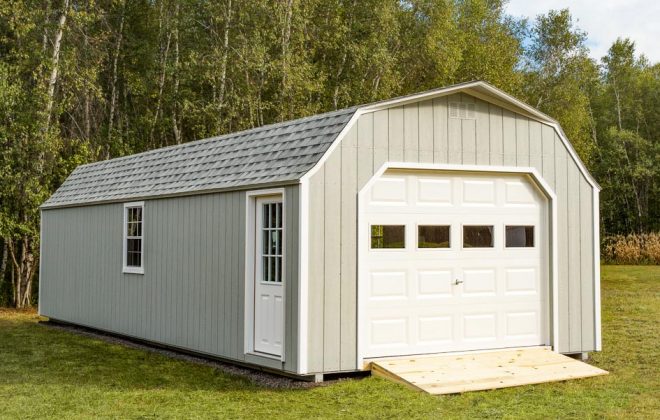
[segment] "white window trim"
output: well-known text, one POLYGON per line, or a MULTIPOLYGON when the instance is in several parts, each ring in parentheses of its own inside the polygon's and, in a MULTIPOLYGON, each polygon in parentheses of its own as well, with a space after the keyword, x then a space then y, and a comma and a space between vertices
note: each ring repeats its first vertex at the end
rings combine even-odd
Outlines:
POLYGON ((282 239, 283 243, 282 254, 282 279, 283 305, 285 309, 287 304, 286 293, 287 283, 286 278, 288 269, 286 265, 286 244, 287 238, 286 231, 287 227, 286 210, 286 194, 284 188, 274 188, 246 192, 245 197, 246 201, 245 212, 246 219, 245 228, 245 272, 244 329, 244 354, 256 356, 285 362, 286 336, 287 332, 286 325, 286 309, 284 312, 282 344, 282 352, 281 356, 272 355, 256 351, 254 344, 254 320, 255 302, 254 298, 255 288, 256 242, 255 220, 256 216, 256 203, 258 198, 272 196, 280 196, 282 204, 282 239))
POLYGON ((122 250, 122 272, 129 274, 144 274, 145 258, 144 250, 145 234, 145 216, 144 201, 124 203, 123 208, 122 241, 123 243, 122 250), (126 230, 128 219, 128 208, 134 208, 139 206, 142 210, 142 217, 141 226, 142 230, 141 241, 141 267, 127 266, 127 228, 126 230))

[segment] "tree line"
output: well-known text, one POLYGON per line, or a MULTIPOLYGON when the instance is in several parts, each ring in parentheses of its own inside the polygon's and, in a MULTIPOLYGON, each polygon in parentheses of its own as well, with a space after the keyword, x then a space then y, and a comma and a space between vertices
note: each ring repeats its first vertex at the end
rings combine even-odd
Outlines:
POLYGON ((506 14, 503 0, 94 0, 12 0, 0 3, 0 305, 29 306, 33 301, 39 256, 39 207, 77 165, 433 88, 480 78, 518 97, 558 120, 580 155, 603 187, 601 212, 604 233, 659 231, 658 175, 660 67, 636 52, 632 41, 619 38, 601 60, 590 59, 585 33, 577 27, 568 10, 550 11, 530 21, 506 14))

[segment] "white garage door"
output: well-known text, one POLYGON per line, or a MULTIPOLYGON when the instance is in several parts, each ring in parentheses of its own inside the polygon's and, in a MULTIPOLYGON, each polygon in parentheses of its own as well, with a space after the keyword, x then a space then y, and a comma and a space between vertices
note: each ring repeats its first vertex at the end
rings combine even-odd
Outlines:
POLYGON ((547 201, 525 175, 480 174, 474 173, 388 172, 367 191, 362 210, 360 276, 361 346, 364 357, 371 357, 501 348, 548 344, 548 278, 546 265, 548 244, 547 201))

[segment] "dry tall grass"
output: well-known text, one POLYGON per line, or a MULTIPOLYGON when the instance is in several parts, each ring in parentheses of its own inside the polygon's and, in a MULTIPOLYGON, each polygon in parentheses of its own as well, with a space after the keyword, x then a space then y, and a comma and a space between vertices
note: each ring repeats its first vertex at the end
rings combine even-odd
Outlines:
POLYGON ((605 263, 622 264, 660 264, 660 233, 649 233, 647 234, 613 235, 604 237, 602 245, 602 257, 605 263))

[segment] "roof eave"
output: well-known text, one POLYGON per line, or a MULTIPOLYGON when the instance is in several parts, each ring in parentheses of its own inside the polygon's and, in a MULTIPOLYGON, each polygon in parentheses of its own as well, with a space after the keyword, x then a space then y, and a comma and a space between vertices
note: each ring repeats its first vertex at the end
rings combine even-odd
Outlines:
POLYGON ((49 204, 46 202, 39 207, 40 210, 49 210, 67 208, 83 207, 108 204, 123 203, 129 201, 142 201, 164 199, 218 193, 237 191, 245 191, 255 189, 259 189, 288 186, 298 185, 302 175, 288 180, 268 183, 252 184, 237 186, 230 186, 225 188, 221 188, 194 190, 182 192, 158 194, 156 195, 142 195, 127 197, 121 197, 114 199, 109 199, 92 201, 78 202, 72 202, 60 204, 49 204))

